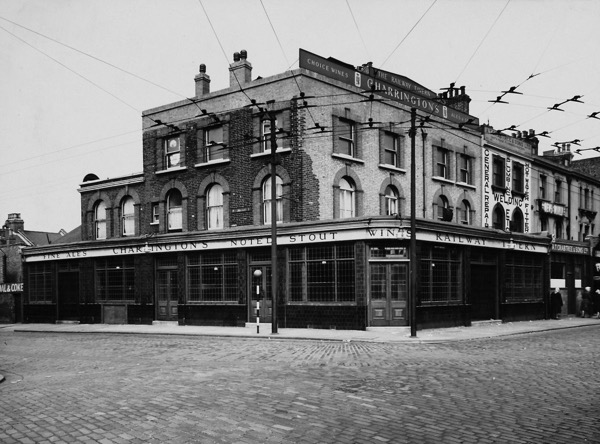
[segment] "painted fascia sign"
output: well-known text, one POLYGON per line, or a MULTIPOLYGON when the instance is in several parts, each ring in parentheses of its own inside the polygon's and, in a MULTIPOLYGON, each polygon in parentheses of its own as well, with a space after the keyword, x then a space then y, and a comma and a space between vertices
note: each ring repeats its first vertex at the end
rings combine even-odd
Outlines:
POLYGON ((478 125, 478 119, 465 113, 444 105, 434 92, 405 77, 385 71, 368 67, 363 70, 359 70, 349 65, 331 59, 327 59, 300 49, 299 67, 359 88, 366 92, 372 91, 379 96, 417 109, 422 114, 442 118, 457 123, 469 122, 478 125))

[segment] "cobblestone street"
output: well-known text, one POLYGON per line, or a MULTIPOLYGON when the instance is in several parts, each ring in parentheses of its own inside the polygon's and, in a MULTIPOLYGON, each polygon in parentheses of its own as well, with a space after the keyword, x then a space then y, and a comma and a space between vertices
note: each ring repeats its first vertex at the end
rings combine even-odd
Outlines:
POLYGON ((430 344, 337 342, 148 335, 64 334, 20 333, 0 330, 0 372, 7 378, 0 386, 0 443, 441 443, 565 443, 600 442, 598 355, 600 351, 600 327, 595 326, 491 339, 430 344))

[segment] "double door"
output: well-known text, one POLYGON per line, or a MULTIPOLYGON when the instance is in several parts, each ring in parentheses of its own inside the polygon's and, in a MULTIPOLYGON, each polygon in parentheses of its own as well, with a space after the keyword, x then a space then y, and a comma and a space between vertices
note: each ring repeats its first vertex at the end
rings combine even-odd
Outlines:
POLYGON ((388 262, 370 262, 370 326, 404 326, 408 324, 407 308, 408 294, 408 262, 388 262))
POLYGON ((157 299, 157 320, 162 321, 178 321, 178 284, 177 269, 157 269, 157 287, 156 291, 157 299))

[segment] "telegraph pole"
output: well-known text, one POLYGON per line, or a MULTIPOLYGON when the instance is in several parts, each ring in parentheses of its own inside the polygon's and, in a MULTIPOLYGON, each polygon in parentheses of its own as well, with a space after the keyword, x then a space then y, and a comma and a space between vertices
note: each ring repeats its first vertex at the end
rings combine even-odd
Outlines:
POLYGON ((276 151, 277 147, 276 132, 276 119, 274 113, 269 113, 270 127, 271 157, 271 243, 271 280, 272 302, 272 334, 278 333, 277 318, 277 288, 278 282, 277 275, 278 271, 277 264, 277 188, 276 173, 277 155, 276 151))
POLYGON ((411 232, 410 237, 410 284, 409 307, 409 318, 411 333, 411 337, 417 337, 416 302, 417 294, 416 270, 417 266, 416 241, 416 158, 415 154, 416 148, 416 107, 411 109, 411 126, 409 131, 409 135, 411 139, 411 205, 410 228, 411 232))

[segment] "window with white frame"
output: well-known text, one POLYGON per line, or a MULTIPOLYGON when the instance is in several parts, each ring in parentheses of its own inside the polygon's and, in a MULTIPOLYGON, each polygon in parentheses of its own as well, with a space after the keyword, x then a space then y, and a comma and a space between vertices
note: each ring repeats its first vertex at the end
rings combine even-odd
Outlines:
POLYGON ((337 146, 337 152, 354 158, 356 154, 356 125, 354 121, 344 118, 338 117, 337 128, 336 126, 337 146))
POLYGON ((158 224, 160 220, 159 212, 159 208, 160 208, 158 203, 152 203, 151 208, 152 213, 151 216, 151 224, 158 224))
POLYGON ((134 206, 134 202, 133 197, 129 196, 123 199, 121 207, 122 231, 122 236, 133 236, 135 233, 135 221, 134 206))
POLYGON ((472 184, 472 158, 465 154, 460 154, 459 159, 460 164, 459 167, 459 181, 468 184, 472 184))
POLYGON ((512 192, 520 193, 524 193, 524 167, 521 163, 513 161, 512 164, 512 192))
POLYGON ((168 230, 182 230, 182 195, 178 190, 174 189, 169 192, 167 199, 167 218, 168 230))
POLYGON ((437 200, 437 219, 445 221, 451 220, 451 215, 449 218, 449 211, 450 211, 448 198, 444 195, 440 195, 437 200))
POLYGON ((435 151, 436 159, 436 168, 435 175, 442 178, 449 179, 450 178, 449 173, 450 170, 449 165, 449 152, 447 149, 440 147, 436 147, 436 153, 435 151))
POLYGON ((339 208, 340 218, 344 218, 355 217, 355 197, 356 189, 353 183, 349 179, 341 178, 339 185, 339 208))
POLYGON ((263 152, 271 152, 271 135, 273 131, 277 132, 277 119, 274 120, 274 128, 272 129, 270 120, 266 119, 261 122, 261 146, 263 152))
POLYGON ((94 209, 94 221, 95 235, 95 239, 106 239, 107 235, 106 205, 105 205, 104 201, 99 201, 96 205, 94 209))
POLYGON ((167 169, 176 167, 180 166, 181 162, 180 142, 179 137, 170 137, 165 140, 165 165, 167 169))
POLYGON ((204 143, 205 151, 204 155, 207 162, 221 159, 226 158, 225 149, 223 143, 223 126, 218 126, 214 127, 209 127, 204 130, 204 143))
POLYGON ((392 216, 400 214, 399 209, 399 196, 398 192, 394 186, 388 186, 385 191, 384 199, 385 201, 385 214, 392 216))
POLYGON ((505 230, 505 216, 503 207, 499 204, 497 204, 494 208, 492 216, 492 220, 493 228, 503 230, 505 230))
POLYGON ((383 147, 382 156, 382 163, 386 165, 390 165, 398 168, 402 167, 401 162, 401 155, 400 151, 401 147, 401 138, 396 134, 386 131, 381 136, 382 149, 383 147))
POLYGON ((505 170, 505 161, 502 157, 494 155, 492 162, 492 185, 501 188, 505 188, 506 171, 505 170))
POLYGON ((460 209, 460 222, 463 224, 467 225, 471 225, 472 223, 471 210, 471 205, 466 199, 462 201, 460 209))
MULTIPOLYGON (((272 218, 271 219, 272 205, 272 180, 270 175, 263 181, 262 188, 263 218, 264 224, 271 224, 272 218)), ((283 222, 283 184, 282 179, 278 176, 276 176, 276 223, 280 223, 283 222)))
POLYGON ((207 229, 219 229, 223 228, 223 189, 221 185, 217 184, 213 184, 209 189, 207 193, 206 201, 207 223, 207 229))

